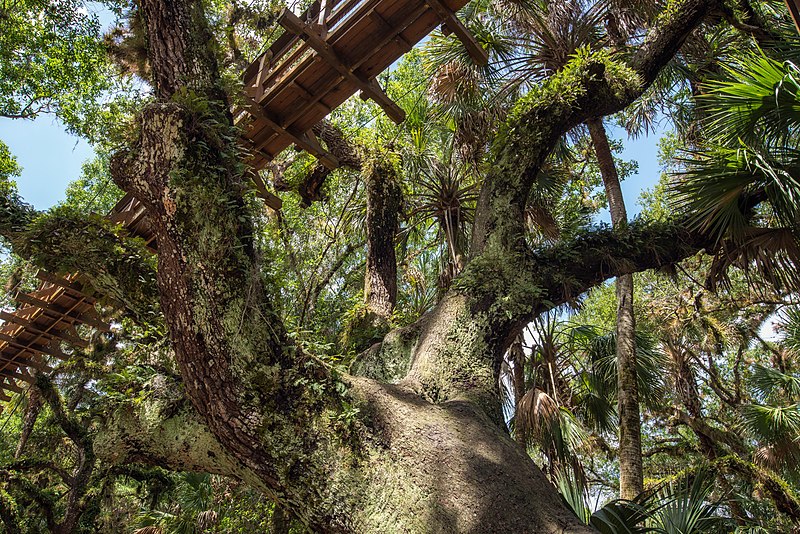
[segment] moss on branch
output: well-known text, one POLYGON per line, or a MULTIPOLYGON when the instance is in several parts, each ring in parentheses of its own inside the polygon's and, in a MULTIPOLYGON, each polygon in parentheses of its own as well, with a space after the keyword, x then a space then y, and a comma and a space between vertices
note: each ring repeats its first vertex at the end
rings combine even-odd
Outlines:
POLYGON ((82 273, 98 297, 108 299, 114 304, 123 307, 138 323, 151 325, 160 321, 157 289, 155 285, 155 261, 139 239, 125 237, 111 222, 97 215, 86 215, 68 207, 57 207, 45 212, 38 212, 21 200, 12 184, 4 182, 0 197, 0 234, 13 252, 40 268, 56 274, 82 273))

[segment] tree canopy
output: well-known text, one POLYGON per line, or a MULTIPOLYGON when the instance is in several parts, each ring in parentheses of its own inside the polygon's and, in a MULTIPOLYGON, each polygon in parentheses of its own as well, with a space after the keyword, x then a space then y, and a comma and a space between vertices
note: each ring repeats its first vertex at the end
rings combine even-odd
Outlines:
MULTIPOLYGON (((444 26, 377 77, 377 83, 407 114, 397 125, 372 101, 352 97, 313 128, 314 137, 340 164, 333 171, 305 151, 288 149, 254 172, 237 111, 248 104, 241 71, 282 35, 280 1, 151 0, 102 2, 116 19, 103 29, 91 3, 74 0, 20 0, 0 5, 0 117, 21 121, 49 115, 93 144, 96 155, 70 185, 62 204, 42 211, 16 192, 26 173, 0 140, 0 226, 4 313, 21 306, 17 295, 36 290, 39 270, 62 276, 78 273, 109 332, 79 323, 41 369, 2 406, 0 438, 0 528, 8 532, 593 532, 795 532, 800 521, 800 306, 798 301, 800 46, 794 21, 780 0, 561 1, 473 0, 458 15, 490 59, 486 65, 444 26), (638 163, 620 157, 628 138, 660 132, 661 182, 642 196, 640 214, 622 201, 621 191, 634 188, 638 163), (154 240, 149 244, 103 216, 127 193, 143 205, 154 240), (613 225, 598 222, 608 209, 613 225)), ((2 377, 14 369, 0 362, 2 377)))

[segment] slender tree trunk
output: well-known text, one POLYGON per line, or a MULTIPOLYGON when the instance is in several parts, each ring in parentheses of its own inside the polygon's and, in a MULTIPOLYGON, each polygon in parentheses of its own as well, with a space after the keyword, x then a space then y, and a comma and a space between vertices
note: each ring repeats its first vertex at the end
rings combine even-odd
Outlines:
MULTIPOLYGON (((520 401, 526 392, 524 368, 525 359, 525 355, 523 343, 523 335, 521 334, 516 337, 514 342, 509 349, 509 359, 513 364, 512 376, 515 399, 515 413, 519 413, 519 407, 520 401)), ((526 448, 526 436, 521 425, 515 425, 514 430, 514 439, 524 448, 526 448)))
MULTIPOLYGON (((616 346, 618 386, 619 436, 620 498, 631 499, 643 491, 643 478, 640 416, 636 364, 635 321, 633 306, 633 275, 622 275, 616 281, 617 313, 616 336, 616 346)), ((626 210, 617 172, 602 119, 597 118, 587 121, 607 195, 613 228, 618 229, 625 228, 628 224, 626 210)))
POLYGON ((398 218, 402 202, 402 194, 394 172, 390 165, 380 165, 374 164, 371 168, 366 180, 367 206, 366 224, 367 238, 367 251, 365 285, 365 304, 368 312, 372 312, 380 319, 388 321, 393 313, 397 298, 397 264, 394 243, 398 225, 398 218))

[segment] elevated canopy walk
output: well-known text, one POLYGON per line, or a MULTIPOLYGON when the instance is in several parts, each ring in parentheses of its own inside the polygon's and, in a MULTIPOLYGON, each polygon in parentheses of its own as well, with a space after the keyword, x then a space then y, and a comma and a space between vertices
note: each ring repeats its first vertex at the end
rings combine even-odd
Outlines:
MULTIPOLYGON (((246 104, 234 110, 235 121, 244 131, 242 141, 252 154, 249 163, 256 172, 288 147, 294 145, 312 154, 325 166, 332 169, 338 167, 338 160, 323 148, 311 129, 346 100, 358 92, 363 99, 372 99, 397 124, 405 119, 405 111, 389 98, 375 78, 438 26, 459 38, 472 58, 481 65, 489 61, 486 53, 454 14, 468 2, 464 0, 318 0, 299 16, 285 9, 278 21, 286 31, 243 72, 246 104)), ((81 325, 104 331, 110 330, 95 311, 95 299, 86 292, 79 273, 63 277, 39 271, 40 285, 36 291, 16 294, 17 309, 0 313, 0 401, 8 401, 11 393, 22 393, 25 382, 34 383, 31 369, 49 372, 48 358, 67 359, 63 344, 79 347, 89 346, 78 331, 81 325)), ((154 253, 157 248, 144 208, 133 196, 125 195, 108 216, 112 221, 125 227, 130 234, 143 238, 154 253)), ((266 193, 258 174, 253 172, 255 184, 266 193)))

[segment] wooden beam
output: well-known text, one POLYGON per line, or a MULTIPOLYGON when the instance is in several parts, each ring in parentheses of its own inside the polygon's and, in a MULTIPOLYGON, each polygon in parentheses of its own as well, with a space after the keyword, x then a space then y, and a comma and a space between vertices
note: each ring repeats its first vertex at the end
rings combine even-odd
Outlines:
POLYGON ((315 147, 310 144, 303 138, 303 134, 292 129, 288 129, 284 128, 278 124, 277 120, 270 116, 267 111, 260 106, 251 101, 246 107, 248 111, 254 116, 263 120, 267 123, 267 126, 277 133, 283 135, 290 137, 295 144, 319 159, 324 166, 332 170, 339 167, 338 159, 334 156, 320 147, 315 147))
MULTIPOLYGON (((70 357, 59 349, 50 346, 38 345, 34 345, 33 341, 27 344, 18 338, 15 338, 2 333, 0 333, 0 340, 6 341, 10 345, 20 348, 22 350, 30 351, 41 354, 52 356, 62 360, 66 360, 70 357)), ((36 365, 28 364, 31 366, 36 367, 36 365)))
POLYGON ((7 402, 11 400, 11 396, 10 396, 5 393, 0 389, 0 401, 4 401, 7 402))
POLYGON ((345 64, 332 47, 299 18, 286 8, 279 19, 279 23, 289 31, 298 35, 305 39, 316 52, 332 67, 343 76, 356 85, 361 91, 378 104, 395 123, 400 124, 405 120, 405 112, 387 96, 374 80, 367 80, 357 75, 351 67, 345 64))
POLYGON ((317 23, 320 36, 324 39, 326 38, 328 33, 328 29, 327 20, 330 14, 332 6, 332 0, 321 0, 321 5, 317 23))
POLYGON ((434 11, 446 26, 449 31, 455 34, 465 47, 468 53, 475 63, 482 66, 488 64, 488 55, 475 38, 450 9, 443 3, 439 0, 424 0, 434 11))
POLYGON ((23 393, 24 389, 16 384, 11 378, 5 377, 0 383, 0 388, 1 388, 17 393, 23 393))
POLYGON ((66 310, 56 304, 44 301, 23 293, 19 293, 15 296, 15 300, 38 308, 51 317, 58 316, 57 320, 61 320, 61 318, 68 320, 82 322, 99 330, 107 332, 111 330, 109 325, 91 316, 88 312, 78 313, 66 310))
POLYGON ((796 29, 800 34, 800 0, 785 0, 785 3, 795 24, 796 29))
MULTIPOLYGON (((352 69, 356 70, 373 55, 375 51, 379 50, 394 41, 403 51, 409 51, 413 47, 399 34, 422 15, 429 7, 421 3, 414 9, 406 13, 399 19, 390 24, 375 10, 373 4, 377 4, 379 0, 371 0, 359 5, 358 11, 352 15, 352 20, 359 18, 369 17, 382 28, 380 39, 374 42, 372 50, 365 54, 363 58, 352 64, 352 69)), ((332 111, 320 101, 325 96, 334 88, 347 78, 341 74, 337 77, 330 78, 328 82, 317 87, 313 95, 293 79, 290 84, 295 89, 306 99, 305 106, 313 105, 321 106, 327 115, 332 111)), ((298 106, 295 110, 284 117, 282 124, 285 127, 291 126, 294 122, 305 114, 307 110, 304 106, 298 106)), ((259 101, 259 105, 264 105, 268 102, 267 97, 274 93, 266 92, 259 101)), ((343 30, 339 26, 330 39, 335 39, 339 37, 343 30)), ((370 97, 362 93, 361 97, 366 99, 370 97)), ((318 55, 316 59, 323 60, 318 55)))
POLYGON ((27 373, 15 372, 20 370, 18 369, 7 369, 0 369, 0 375, 17 380, 23 381, 29 384, 34 384, 36 379, 27 373))
POLYGON ((280 198, 269 191, 257 171, 253 171, 251 174, 251 179, 256 187, 257 194, 264 200, 266 205, 276 211, 279 211, 282 207, 282 201, 280 198))
POLYGON ((72 282, 60 276, 58 276, 43 270, 39 270, 36 274, 36 277, 44 281, 79 294, 84 298, 88 300, 90 298, 85 295, 82 290, 82 285, 78 283, 72 282))
POLYGON ((25 327, 28 332, 49 337, 55 340, 62 340, 73 345, 83 348, 89 347, 89 342, 76 336, 71 335, 64 330, 60 329, 53 331, 44 331, 39 329, 32 321, 22 318, 10 313, 0 310, 0 319, 25 327))
MULTIPOLYGON (((18 353, 12 355, 8 355, 4 353, 0 353, 0 363, 6 363, 14 365, 16 367, 32 367, 44 372, 47 366, 42 362, 38 362, 33 358, 38 356, 38 354, 25 348, 20 348, 18 353), (25 353, 31 354, 31 358, 19 355, 25 353)), ((12 345, 10 342, 8 346, 12 345)))

